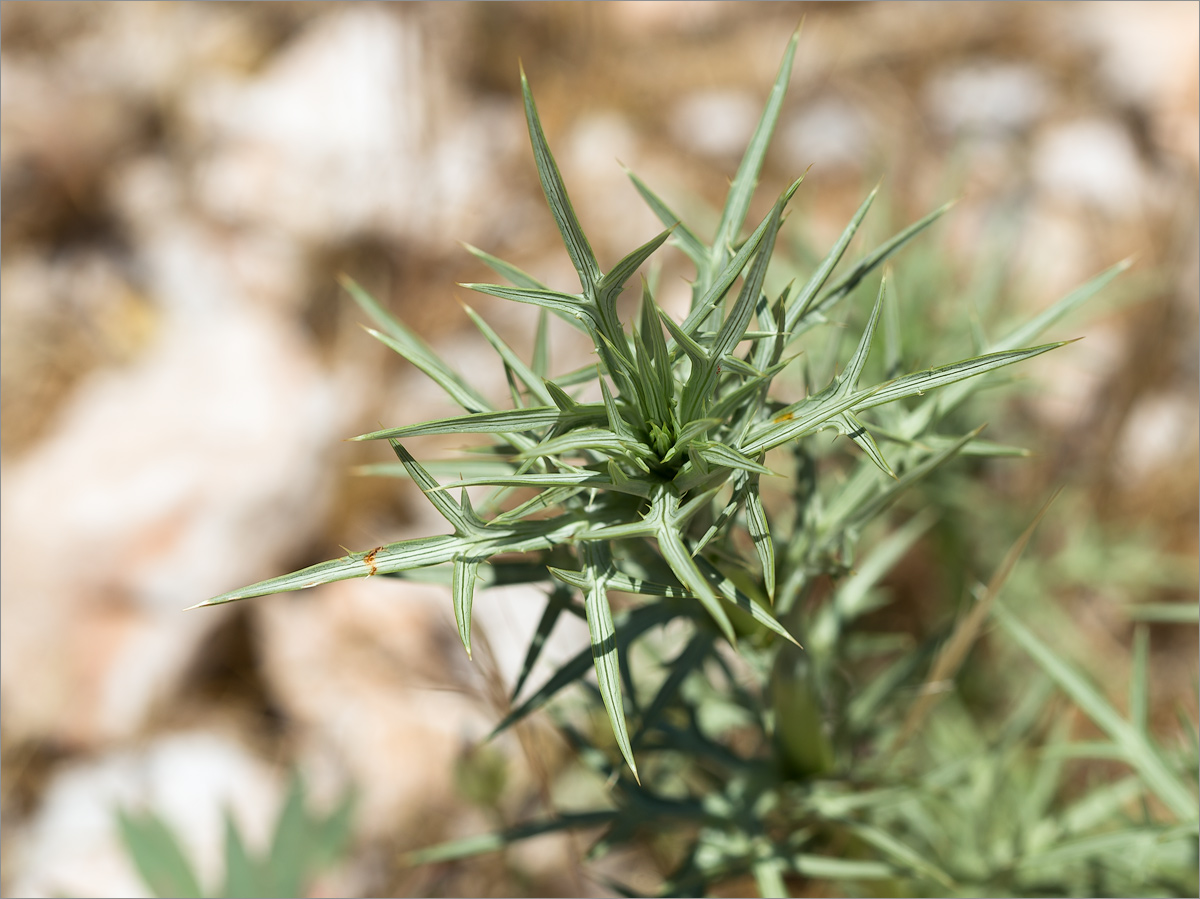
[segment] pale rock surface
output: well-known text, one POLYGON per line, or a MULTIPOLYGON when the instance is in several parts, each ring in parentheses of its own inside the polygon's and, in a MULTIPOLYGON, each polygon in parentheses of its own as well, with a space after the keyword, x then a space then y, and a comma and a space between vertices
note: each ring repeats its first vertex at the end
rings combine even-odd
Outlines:
POLYGON ((935 124, 942 131, 952 134, 967 132, 989 134, 1010 134, 1022 132, 1035 124, 1050 102, 1051 92, 1044 75, 1029 65, 1016 63, 979 62, 940 73, 932 79, 925 92, 925 100, 935 124))
POLYGON ((682 98, 668 114, 668 123, 672 135, 685 150, 718 159, 740 158, 762 112, 762 100, 749 91, 720 89, 713 89, 691 93, 682 98))
POLYGON ((304 242, 330 242, 372 232, 439 246, 446 240, 475 238, 473 222, 483 197, 496 203, 498 159, 515 150, 521 124, 506 109, 504 115, 481 105, 476 114, 446 115, 446 107, 462 102, 452 95, 444 66, 415 18, 377 7, 348 7, 323 16, 284 49, 260 75, 198 81, 183 103, 190 127, 214 148, 196 170, 197 195, 206 210, 220 221, 282 229, 304 242))
POLYGON ((808 105, 787 117, 782 124, 778 140, 790 165, 790 173, 801 174, 810 165, 814 166, 813 175, 826 175, 848 169, 855 170, 869 159, 875 150, 871 125, 867 113, 849 101, 834 97, 826 97, 808 105))
POLYGON ((1114 473, 1120 483, 1142 483, 1155 473, 1185 464, 1189 458, 1194 459, 1197 447, 1197 434, 1200 427, 1195 400, 1181 392, 1162 392, 1139 403, 1132 411, 1116 443, 1116 452, 1113 459, 1114 473))
POLYGON ((1048 195, 1089 206, 1116 217, 1131 218, 1141 213, 1147 194, 1147 178, 1135 145, 1127 130, 1114 121, 1096 118, 1084 118, 1061 123, 1045 130, 1035 145, 1033 159, 1034 178, 1048 195))
POLYGON ((6 738, 53 738, 72 744, 90 744, 135 732, 157 700, 167 695, 207 632, 221 619, 219 610, 182 615, 185 605, 270 574, 319 526, 333 475, 323 458, 345 434, 353 410, 294 326, 252 305, 229 267, 219 239, 197 222, 163 219, 145 246, 143 259, 151 291, 164 311, 156 342, 129 366, 98 372, 81 385, 63 409, 50 435, 26 457, 4 467, 0 535, 3 595, 0 670, 5 706, 6 738))

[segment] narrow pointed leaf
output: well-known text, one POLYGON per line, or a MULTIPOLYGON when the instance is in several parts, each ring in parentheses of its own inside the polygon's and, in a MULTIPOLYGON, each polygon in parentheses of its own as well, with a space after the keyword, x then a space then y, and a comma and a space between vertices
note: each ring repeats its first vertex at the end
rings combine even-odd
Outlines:
POLYGON ((992 613, 1008 633, 1058 684, 1090 719, 1123 750, 1127 760, 1139 773, 1148 787, 1183 822, 1197 821, 1197 798, 1164 761, 1159 751, 1129 722, 1123 719, 1103 695, 1080 672, 1057 655, 1000 602, 992 606, 992 613))
MULTIPOLYGON (((776 207, 783 209, 794 194, 802 179, 797 179, 783 194, 769 213, 763 219, 752 234, 742 245, 737 252, 714 277, 702 299, 695 305, 680 327, 686 334, 693 335, 700 330, 703 323, 719 305, 732 285, 750 262, 759 248, 776 215, 776 207)), ((756 295, 752 301, 752 306, 757 299, 756 295)))
POLYGON ((403 863, 412 866, 445 862, 502 850, 513 843, 550 833, 555 833, 567 830, 599 827, 612 822, 619 813, 613 810, 596 811, 562 814, 547 820, 519 825, 499 832, 460 839, 409 853, 403 857, 403 863))
POLYGON ((762 501, 757 477, 752 476, 749 480, 744 497, 744 504, 746 524, 763 574, 765 590, 769 599, 773 602, 775 590, 775 557, 773 540, 770 534, 768 521, 762 501))
POLYGON ((713 565, 702 557, 696 557, 697 568, 715 584, 727 601, 752 616, 755 621, 797 646, 801 646, 798 642, 761 603, 746 594, 736 586, 733 581, 722 573, 713 565))
POLYGON ((675 323, 665 311, 659 310, 661 319, 673 339, 692 361, 693 365, 701 364, 707 360, 707 351, 691 337, 683 326, 675 323))
POLYGON ((874 308, 854 353, 847 365, 839 380, 849 389, 857 388, 859 379, 869 355, 879 320, 884 301, 886 290, 886 278, 881 283, 877 299, 874 308))
POLYGON ((354 554, 316 564, 289 574, 269 579, 225 593, 190 608, 200 608, 252 597, 304 589, 342 580, 379 574, 387 574, 451 562, 455 555, 470 546, 469 542, 457 536, 441 535, 393 543, 370 553, 354 554))
POLYGON ((634 435, 629 425, 624 419, 603 377, 597 371, 597 378, 600 383, 604 406, 608 419, 609 427, 620 439, 634 441, 634 435))
POLYGON ((670 227, 674 226, 672 233, 673 241, 689 258, 698 267, 704 264, 708 256, 708 250, 700 240, 638 176, 626 168, 626 173, 639 193, 663 225, 670 227))
POLYGON ((696 440, 690 446, 699 456, 712 465, 741 470, 758 474, 773 475, 774 471, 723 443, 706 440, 696 440))
POLYGON ((463 243, 464 248, 482 261, 494 271, 504 277, 517 287, 539 290, 549 290, 544 284, 513 265, 467 243, 463 243))
POLYGON ((732 624, 709 582, 702 573, 681 539, 673 524, 657 529, 656 535, 662 555, 681 584, 693 594, 708 612, 713 620, 730 643, 736 646, 736 638, 732 624))
POLYGON ((512 287, 482 283, 460 283, 461 287, 480 293, 517 302, 535 305, 553 312, 577 329, 589 334, 595 323, 591 312, 584 304, 580 297, 551 290, 512 287))
POLYGON ((721 362, 733 351, 747 329, 760 294, 762 285, 774 248, 785 201, 800 183, 796 182, 775 205, 768 219, 768 225, 758 245, 757 252, 735 304, 711 344, 707 359, 694 367, 683 392, 680 415, 682 421, 689 421, 699 414, 715 388, 721 362))
POLYGON ((855 412, 871 408, 903 398, 916 395, 922 395, 927 391, 983 374, 990 371, 1025 360, 1065 345, 1065 341, 1030 348, 994 353, 903 376, 883 385, 868 397, 854 405, 855 412))
POLYGON ((338 280, 359 306, 382 328, 384 333, 368 328, 368 332, 416 366, 442 387, 458 403, 469 411, 486 411, 492 408, 485 398, 445 364, 422 339, 397 319, 351 278, 342 274, 338 280))
POLYGON ((830 391, 815 395, 782 411, 768 424, 752 430, 740 448, 741 453, 752 457, 821 428, 832 426, 832 419, 840 413, 851 408, 866 408, 872 393, 869 389, 846 394, 830 391))
POLYGON ((452 433, 517 433, 560 425, 565 427, 578 426, 593 422, 602 423, 606 418, 602 404, 578 404, 575 412, 567 413, 556 407, 531 407, 524 409, 482 413, 437 420, 373 432, 350 439, 357 441, 383 439, 392 439, 452 433))
POLYGON ((1035 338, 1104 288, 1114 279, 1129 268, 1133 261, 1126 259, 1108 269, 1070 293, 1025 324, 1014 330, 989 348, 992 352, 1012 350, 1035 338))
POLYGON ((770 141, 780 113, 792 70, 795 52, 800 34, 798 27, 791 36, 766 105, 745 152, 729 190, 713 244, 714 253, 724 254, 727 247, 736 241, 744 223, 770 141))
POLYGON ((569 255, 579 275, 582 287, 586 295, 593 290, 601 278, 599 267, 591 247, 579 223, 569 199, 559 171, 546 140, 527 79, 522 69, 521 74, 522 93, 528 129, 537 169, 544 193, 569 255))
POLYGON ((553 404, 562 411, 569 414, 578 414, 581 404, 564 391, 564 390, 552 381, 545 381, 544 386, 553 404))
POLYGON ((596 289, 598 301, 602 303, 614 303, 628 280, 640 267, 672 234, 673 227, 669 227, 624 257, 599 281, 596 289))
POLYGON ((835 244, 793 301, 787 306, 784 321, 784 331, 790 335, 797 322, 801 320, 839 262, 849 244, 859 228, 879 190, 878 184, 861 205, 835 244))
POLYGON ((874 464, 882 471, 890 477, 895 478, 895 474, 870 433, 860 419, 850 412, 843 412, 831 419, 840 434, 849 438, 864 451, 874 464))
MULTIPOLYGON (((600 693, 615 737, 623 757, 637 780, 638 776, 627 729, 621 688, 620 667, 615 636, 615 628, 607 596, 605 580, 603 573, 585 562, 585 571, 590 582, 585 594, 585 609, 589 630, 592 654, 600 693)), ((585 551, 585 559, 590 562, 592 557, 601 555, 600 547, 588 547, 585 551)))
POLYGON ((534 348, 531 368, 539 378, 544 378, 548 375, 549 367, 549 323, 547 310, 543 308, 538 311, 538 323, 534 341, 534 348))
POLYGON ((412 479, 435 508, 455 529, 456 534, 463 536, 476 532, 483 526, 483 522, 472 512, 468 512, 455 503, 446 493, 442 492, 438 483, 399 442, 393 439, 389 441, 395 454, 408 470, 412 479))
POLYGON ((588 451, 600 454, 627 456, 638 456, 648 459, 653 457, 652 452, 639 442, 623 439, 607 429, 599 428, 580 427, 554 438, 544 441, 521 453, 518 458, 529 459, 588 451))
POLYGON ((480 486, 529 487, 535 488, 575 486, 596 488, 645 497, 649 496, 651 486, 638 482, 625 481, 618 483, 606 475, 593 471, 586 470, 577 472, 533 473, 477 477, 460 480, 442 485, 440 490, 446 491, 463 487, 480 486))
POLYGON ((463 308, 484 337, 500 356, 508 367, 517 375, 530 391, 534 393, 543 405, 550 405, 554 402, 542 379, 536 375, 500 336, 468 305, 464 303, 463 308))
POLYGON ((224 816, 225 834, 225 861, 226 869, 222 895, 227 897, 267 895, 265 884, 261 883, 257 866, 250 856, 231 813, 227 809, 224 816))
POLYGON ((118 808, 117 817, 119 831, 129 855, 143 880, 155 895, 161 897, 200 897, 204 895, 198 879, 174 833, 161 818, 152 812, 135 815, 118 808))
POLYGON ((954 205, 953 201, 944 205, 902 231, 863 258, 818 301, 810 306, 805 316, 798 321, 793 337, 806 330, 804 323, 815 324, 815 314, 824 314, 846 296, 871 272, 918 234, 932 224, 954 205))
POLYGON ((452 598, 455 617, 460 638, 469 658, 472 658, 471 643, 471 617, 477 569, 480 560, 463 557, 455 560, 453 569, 452 598))

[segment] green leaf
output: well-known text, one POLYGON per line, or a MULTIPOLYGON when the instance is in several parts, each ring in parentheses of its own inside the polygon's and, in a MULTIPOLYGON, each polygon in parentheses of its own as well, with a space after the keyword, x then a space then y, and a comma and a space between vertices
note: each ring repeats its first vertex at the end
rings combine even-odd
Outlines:
MULTIPOLYGON (((668 228, 626 255, 600 280, 596 287, 597 301, 602 308, 613 307, 626 282, 651 255, 672 235, 673 227, 668 228)), ((615 310, 612 314, 615 321, 615 310)))
POLYGON ((813 301, 841 259, 847 247, 863 221, 879 190, 878 184, 861 205, 833 247, 795 298, 786 308, 783 329, 789 336, 798 322, 804 317, 813 301))
POLYGON ((354 281, 343 275, 339 280, 362 309, 383 327, 383 333, 367 327, 367 332, 409 361, 433 380, 457 403, 469 412, 479 412, 491 410, 492 406, 480 393, 464 381, 460 375, 450 369, 421 338, 397 320, 354 281))
POLYGON ((586 544, 584 548, 584 573, 589 582, 585 595, 585 610, 589 629, 591 648, 598 685, 619 748, 635 779, 640 781, 630 744, 621 690, 620 669, 613 619, 607 597, 605 570, 611 567, 606 550, 594 544, 586 544))
MULTIPOLYGON (((649 497, 650 486, 642 482, 626 479, 617 483, 601 473, 590 471, 574 472, 548 473, 544 474, 536 473, 485 476, 465 479, 443 485, 440 489, 444 491, 465 487, 478 486, 535 487, 572 486, 599 488, 636 496, 649 497)), ((584 446, 592 446, 585 439, 584 446)))
POLYGON ((513 265, 467 243, 462 243, 465 249, 485 263, 494 271, 504 277, 517 287, 538 290, 549 290, 544 284, 513 265))
POLYGON ((748 614, 758 623, 797 646, 800 646, 799 642, 787 631, 763 605, 740 590, 733 581, 722 573, 702 556, 697 556, 695 561, 699 570, 714 583, 728 601, 744 612, 748 614))
MULTIPOLYGON (((713 279, 702 299, 695 305, 679 328, 690 336, 696 334, 707 318, 718 306, 734 282, 742 273, 762 244, 769 229, 777 232, 781 211, 791 199, 802 180, 797 178, 781 196, 776 204, 734 255, 713 279)), ((751 311, 757 299, 756 292, 750 301, 751 311)), ((769 258, 763 260, 764 270, 769 258)))
POLYGON ((696 440, 691 443, 691 448, 707 462, 713 465, 760 474, 774 475, 770 469, 725 444, 716 441, 704 440, 696 440))
POLYGON ((200 897, 204 894, 197 878, 173 831, 158 815, 149 811, 137 814, 118 809, 118 825, 122 840, 142 879, 155 896, 165 899, 172 897, 200 897))
POLYGON ((1149 630, 1146 624, 1137 624, 1134 630, 1134 641, 1131 670, 1131 681, 1129 693, 1129 719, 1134 728, 1144 739, 1149 740, 1148 723, 1149 695, 1148 674, 1149 630))
POLYGON ((579 276, 584 293, 589 296, 601 279, 600 270, 594 254, 573 210, 559 171, 548 145, 525 73, 522 68, 520 77, 526 118, 536 165, 544 193, 571 260, 579 276))
POLYGON ((713 620, 731 644, 736 646, 736 638, 731 621, 710 585, 685 545, 674 522, 657 525, 655 535, 662 555, 681 584, 692 593, 709 613, 713 620))
POLYGON ((848 437, 861 448, 878 468, 890 477, 895 478, 895 474, 886 460, 872 436, 860 419, 851 412, 844 412, 831 419, 834 425, 841 434, 848 437))
POLYGON ((1058 342, 1025 349, 994 353, 903 376, 885 384, 854 406, 856 412, 915 395, 922 395, 927 391, 983 374, 990 371, 1025 360, 1065 345, 1068 342, 1058 342))
POLYGON ((517 375, 530 391, 536 395, 543 405, 553 405, 553 400, 542 379, 520 359, 512 349, 470 306, 464 303, 463 308, 481 333, 502 358, 509 368, 517 375))
POLYGON ((267 861, 270 895, 283 896, 299 896, 304 894, 310 848, 306 807, 306 790, 298 772, 293 772, 289 791, 278 819, 267 861))
POLYGON ((550 354, 549 345, 549 336, 548 317, 546 308, 540 308, 538 314, 538 323, 535 335, 532 368, 533 372, 540 378, 544 378, 548 375, 550 354))
POLYGON ((350 841, 352 834, 353 816, 358 806, 359 794, 357 789, 353 786, 346 790, 336 806, 323 819, 319 816, 311 816, 311 825, 314 835, 314 845, 309 867, 317 870, 336 863, 342 856, 350 841))
POLYGON ((769 423, 751 429, 739 449, 743 454, 752 457, 824 427, 833 426, 831 420, 837 415, 853 407, 864 408, 872 391, 866 390, 849 393, 842 393, 835 390, 827 390, 781 410, 769 423))
POLYGON ((216 605, 252 597, 304 589, 342 580, 378 574, 388 574, 450 562, 457 554, 470 546, 470 542, 458 536, 443 535, 398 542, 381 547, 368 553, 353 554, 324 562, 284 575, 264 580, 252 585, 227 592, 191 607, 193 609, 216 605))
MULTIPOLYGON (((430 475, 466 478, 502 477, 514 474, 517 470, 517 466, 506 460, 491 458, 467 458, 448 460, 435 460, 423 462, 423 467, 430 475)), ((349 471, 352 475, 370 477, 411 478, 408 469, 402 462, 390 462, 356 466, 349 471)))
POLYGON ((653 453, 640 442, 622 438, 605 428, 584 428, 580 427, 556 437, 543 441, 530 449, 520 454, 517 458, 528 459, 587 451, 612 455, 637 457, 649 459, 653 457, 653 453))
POLYGON ((792 863, 797 872, 803 876, 817 880, 880 880, 896 877, 896 870, 888 864, 876 861, 828 857, 809 854, 798 854, 793 857, 792 863))
POLYGON ((766 105, 731 184, 713 243, 714 262, 726 259, 727 248, 736 242, 745 220, 769 144, 780 113, 792 70, 795 53, 801 30, 799 26, 791 36, 766 105))
POLYGON ((1064 297, 1025 324, 1017 328, 989 348, 993 351, 1001 351, 1012 350, 1034 339, 1055 323, 1077 308, 1105 287, 1115 278, 1130 267, 1132 260, 1126 259, 1108 269, 1064 297))
POLYGON ((797 336, 816 323, 817 317, 825 313, 846 296, 872 271, 919 233, 932 224, 954 205, 953 201, 944 205, 897 234, 863 258, 817 302, 809 307, 803 316, 798 319, 793 337, 797 336))
POLYGON ((454 561, 452 585, 452 600, 457 627, 461 640, 469 658, 472 657, 470 634, 471 634, 471 616, 477 570, 478 570, 480 559, 461 557, 454 561))
POLYGON ((885 831, 872 825, 853 822, 845 822, 848 828, 866 842, 879 850, 899 864, 917 873, 932 879, 948 890, 956 890, 956 885, 951 877, 942 869, 926 859, 918 852, 885 831))
POLYGON ((886 278, 881 281, 877 299, 870 317, 854 353, 849 361, 845 370, 837 379, 840 388, 847 390, 856 389, 863 369, 869 356, 878 324, 886 293, 886 278))
POLYGON ((750 322, 774 248, 784 206, 801 182, 795 181, 775 205, 768 219, 768 224, 757 246, 757 252, 734 306, 712 342, 706 358, 694 365, 681 399, 680 416, 682 423, 701 416, 704 407, 711 399, 722 361, 734 350, 742 338, 750 322))
POLYGON ((637 190, 663 225, 672 228, 672 240, 698 268, 705 264, 708 256, 708 250, 699 239, 640 178, 626 167, 625 171, 637 190))
POLYGON ((610 429, 622 440, 631 441, 635 439, 631 428, 622 415, 603 377, 597 371, 597 378, 600 383, 604 405, 610 429))
POLYGON ((993 615, 1008 633, 1072 699, 1087 716, 1122 749, 1129 764, 1136 769, 1152 792, 1183 822, 1195 822, 1198 818, 1196 797, 1168 766, 1155 746, 1131 723, 1123 719, 1108 701, 1079 671, 1062 659, 1028 629, 1000 601, 993 604, 993 615))
POLYGON ((403 438, 443 434, 490 433, 510 434, 555 426, 572 427, 593 423, 603 423, 607 418, 602 404, 577 404, 574 412, 567 413, 555 406, 528 407, 524 409, 482 413, 436 420, 377 431, 351 438, 356 441, 403 438))
POLYGON ((389 441, 394 452, 407 469, 412 479, 435 508, 454 528, 457 535, 464 536, 476 533, 484 526, 484 522, 466 504, 463 508, 454 503, 435 480, 398 441, 393 439, 389 441))
POLYGON ((596 324, 593 313, 579 296, 551 290, 513 287, 481 283, 462 283, 458 286, 483 294, 522 303, 534 305, 553 312, 577 329, 590 335, 596 324))
POLYGON ((240 833, 230 812, 226 810, 224 818, 225 828, 225 864, 226 870, 224 884, 221 895, 230 899, 238 899, 271 895, 262 883, 258 867, 247 851, 240 833))
POLYGON ((744 504, 746 524, 763 574, 765 590, 769 599, 773 602, 776 582, 774 543, 770 534, 769 525, 759 490, 758 477, 752 476, 748 481, 744 496, 744 504))
POLYGON ((1148 622, 1165 623, 1196 624, 1200 619, 1200 606, 1190 602, 1170 602, 1168 603, 1141 603, 1128 607, 1127 613, 1132 620, 1148 622))

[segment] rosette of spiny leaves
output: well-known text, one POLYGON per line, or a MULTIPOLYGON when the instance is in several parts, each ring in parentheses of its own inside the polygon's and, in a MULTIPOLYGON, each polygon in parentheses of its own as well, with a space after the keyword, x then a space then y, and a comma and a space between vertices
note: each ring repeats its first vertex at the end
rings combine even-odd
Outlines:
MULTIPOLYGON (((389 441, 403 468, 454 530, 345 556, 220 595, 203 606, 371 575, 409 576, 432 569, 448 573, 459 636, 470 654, 472 601, 478 585, 547 581, 555 584, 513 695, 515 699, 553 626, 564 611, 586 617, 591 637, 590 659, 621 755, 637 777, 625 713, 618 649, 650 628, 682 616, 736 645, 739 630, 756 630, 795 643, 772 609, 778 591, 789 606, 812 565, 792 551, 832 552, 809 541, 779 558, 760 492, 765 453, 831 427, 851 438, 895 485, 878 496, 888 497, 930 466, 961 450, 974 435, 951 442, 927 461, 898 474, 888 463, 861 414, 1030 358, 1062 344, 1021 346, 1066 308, 972 358, 870 384, 861 378, 887 301, 884 285, 848 363, 823 388, 788 406, 771 399, 770 384, 797 354, 789 348, 905 243, 946 212, 944 206, 885 242, 829 283, 876 194, 869 195, 823 261, 803 286, 768 297, 762 289, 787 206, 803 179, 793 182, 745 236, 749 206, 790 75, 798 34, 792 36, 769 100, 730 188, 715 236, 707 244, 634 175, 633 183, 666 228, 604 272, 573 210, 522 71, 524 109, 540 183, 581 285, 578 294, 553 290, 509 263, 469 248, 510 283, 463 285, 485 294, 541 308, 532 360, 527 363, 470 308, 468 314, 504 363, 513 407, 500 410, 353 281, 342 282, 379 329, 368 331, 430 376, 465 412, 460 416, 378 430, 354 439, 389 441), (697 268, 690 311, 681 323, 662 312, 644 281, 638 320, 628 330, 617 314, 617 300, 642 265, 667 241, 682 250, 697 268), (549 314, 584 332, 593 341, 598 361, 558 377, 549 377, 549 314), (405 438, 448 434, 491 435, 489 454, 423 466, 402 445, 405 438), (614 623, 609 591, 654 597, 614 623), (484 509, 475 509, 465 488, 485 485, 497 487, 484 509), (754 557, 741 558, 731 535, 740 528, 748 532, 754 557), (510 508, 502 504, 513 488, 534 488, 535 496, 510 508), (601 402, 582 402, 579 388, 598 381, 601 402), (526 554, 527 564, 508 561, 511 554, 526 554), (460 476, 441 484, 437 472, 460 476)), ((926 404, 888 419, 892 439, 913 443, 946 406, 926 404)), ((581 655, 504 721, 501 730, 587 671, 588 659, 581 655)))

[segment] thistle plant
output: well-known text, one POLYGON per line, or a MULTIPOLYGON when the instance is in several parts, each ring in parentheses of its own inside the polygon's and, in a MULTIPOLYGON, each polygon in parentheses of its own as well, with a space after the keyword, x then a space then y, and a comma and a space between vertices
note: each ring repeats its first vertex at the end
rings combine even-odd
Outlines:
POLYGON ((903 808, 898 795, 854 791, 882 774, 877 758, 855 769, 862 747, 906 739, 920 721, 881 732, 881 713, 929 664, 934 649, 923 646, 850 688, 842 669, 879 652, 851 634, 854 621, 880 605, 878 582, 933 523, 934 515, 920 512, 858 559, 856 550, 866 528, 907 490, 958 455, 1009 455, 1019 451, 980 439, 980 429, 948 430, 951 415, 996 371, 1064 345, 1034 341, 1106 284, 1125 266, 1117 265, 997 340, 979 335, 971 356, 906 373, 898 309, 880 272, 888 259, 948 211, 944 205, 843 268, 842 261, 877 193, 872 190, 816 269, 771 296, 763 288, 799 177, 782 192, 762 220, 747 224, 749 208, 789 79, 799 33, 792 36, 760 121, 733 180, 712 239, 706 242, 636 175, 629 178, 665 229, 604 270, 582 230, 547 142, 527 79, 520 73, 525 115, 540 183, 580 285, 578 293, 557 292, 508 262, 468 249, 509 283, 462 285, 485 295, 539 307, 532 359, 526 361, 472 309, 467 314, 504 364, 512 406, 501 410, 356 283, 344 278, 346 290, 377 326, 368 332, 430 376, 464 412, 458 416, 382 429, 354 439, 388 441, 400 464, 371 470, 411 478, 453 530, 345 556, 214 597, 203 606, 371 575, 447 580, 459 635, 469 656, 474 592, 500 583, 546 584, 547 604, 497 734, 531 714, 569 685, 579 685, 604 708, 612 743, 561 719, 584 760, 614 785, 614 805, 530 825, 502 837, 430 851, 414 860, 457 857, 549 830, 600 825, 609 829, 592 851, 601 855, 653 822, 673 822, 693 828, 663 892, 703 891, 719 880, 749 873, 764 895, 785 895, 785 875, 868 881, 918 874, 919 888, 948 889, 962 878, 915 854, 864 811, 903 808), (681 322, 664 312, 644 278, 635 323, 620 320, 617 300, 663 245, 675 246, 695 267, 690 309, 681 322), (585 618, 591 644, 518 704, 528 677, 560 616, 585 618), (840 346, 829 316, 861 286, 871 289, 870 313, 851 351, 823 376, 802 350, 840 346), (588 336, 596 360, 561 375, 550 376, 550 314, 588 336), (492 443, 451 460, 421 463, 403 445, 407 438, 452 434, 488 435, 492 443), (859 456, 843 479, 825 480, 813 435, 830 429, 851 439, 859 456), (808 390, 794 403, 777 398, 771 383, 797 366, 803 368, 808 390), (686 625, 683 645, 664 648, 655 635, 672 621, 686 625), (631 659, 639 653, 664 675, 648 679, 631 659), (477 509, 467 488, 495 487, 477 509), (818 584, 833 582, 825 602, 808 602, 818 584), (517 503, 514 487, 534 492, 517 503))

